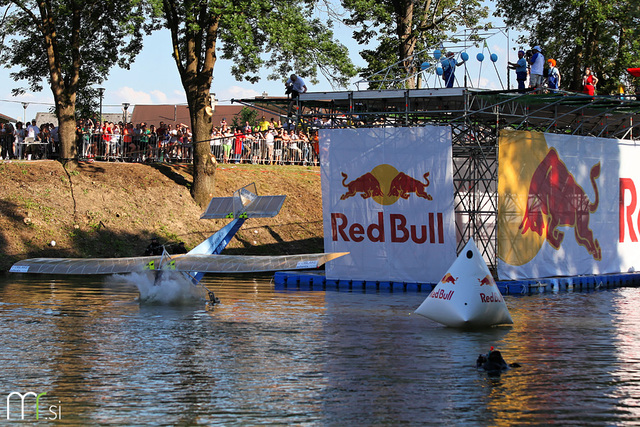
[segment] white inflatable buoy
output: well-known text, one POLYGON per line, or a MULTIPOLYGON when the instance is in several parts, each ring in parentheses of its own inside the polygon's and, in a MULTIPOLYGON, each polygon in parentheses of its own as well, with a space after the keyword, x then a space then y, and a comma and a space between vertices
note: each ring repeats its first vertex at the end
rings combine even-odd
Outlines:
POLYGON ((450 327, 478 327, 502 324, 514 324, 503 298, 488 268, 474 242, 471 238, 467 244, 441 280, 415 312, 415 313, 450 327))

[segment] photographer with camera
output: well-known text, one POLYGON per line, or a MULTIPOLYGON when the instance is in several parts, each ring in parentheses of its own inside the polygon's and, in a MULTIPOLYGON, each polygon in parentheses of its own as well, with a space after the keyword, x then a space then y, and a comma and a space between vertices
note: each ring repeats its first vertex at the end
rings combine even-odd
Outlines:
POLYGON ((291 95, 291 100, 288 107, 288 111, 287 116, 291 117, 292 113, 292 109, 296 99, 298 99, 300 93, 304 93, 307 91, 307 87, 302 79, 294 74, 291 74, 290 78, 286 81, 285 86, 285 95, 291 95))
POLYGON ((527 61, 530 65, 530 88, 540 88, 543 84, 543 75, 545 60, 544 56, 542 55, 540 46, 534 46, 532 50, 532 55, 528 57, 527 61))
POLYGON ((286 89, 285 92, 288 96, 290 93, 292 99, 298 98, 299 94, 307 92, 307 87, 302 79, 294 74, 292 74, 285 84, 286 89))

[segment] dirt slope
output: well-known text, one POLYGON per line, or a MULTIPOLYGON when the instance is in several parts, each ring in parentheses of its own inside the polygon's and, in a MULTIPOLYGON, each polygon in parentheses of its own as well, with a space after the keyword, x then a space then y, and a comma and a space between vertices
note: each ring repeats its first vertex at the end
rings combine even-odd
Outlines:
MULTIPOLYGON (((112 257, 141 255, 154 235, 162 242, 184 242, 187 248, 191 248, 227 223, 227 220, 199 220, 203 210, 195 204, 188 193, 192 178, 189 166, 110 163, 81 163, 72 173, 67 173, 60 163, 51 161, 0 163, 0 271, 6 271, 17 260, 30 257, 112 257)), ((241 186, 255 182, 260 195, 286 194, 287 198, 279 215, 274 218, 249 219, 225 251, 231 254, 278 254, 323 251, 320 174, 318 167, 238 165, 219 165, 216 178, 216 196, 227 196, 241 186)))

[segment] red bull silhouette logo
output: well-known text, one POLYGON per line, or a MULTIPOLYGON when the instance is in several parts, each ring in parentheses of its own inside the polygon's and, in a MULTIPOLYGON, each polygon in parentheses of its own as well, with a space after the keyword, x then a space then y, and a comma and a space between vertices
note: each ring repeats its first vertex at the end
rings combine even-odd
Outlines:
POLYGON ((426 188, 430 183, 428 178, 429 172, 425 173, 423 177, 427 183, 423 183, 401 171, 391 182, 390 188, 388 195, 392 197, 396 196, 407 200, 411 193, 415 193, 419 197, 424 198, 431 201, 433 197, 426 192, 426 188))
POLYGON ((491 286, 494 282, 493 283, 493 279, 489 274, 481 279, 478 279, 480 286, 491 286))
POLYGON ((430 173, 426 172, 423 176, 424 182, 414 178, 403 172, 399 172, 390 165, 381 165, 347 183, 348 175, 342 171, 341 175, 343 176, 342 184, 348 190, 340 196, 341 201, 359 194, 363 199, 374 198, 378 203, 385 204, 392 204, 399 198, 407 200, 412 193, 419 197, 428 200, 433 200, 432 196, 427 193, 426 189, 430 184, 429 178, 430 173))
POLYGON ((595 193, 595 201, 591 202, 582 187, 577 184, 573 176, 559 157, 555 149, 551 148, 546 156, 536 169, 531 179, 526 210, 519 228, 524 235, 529 229, 545 238, 553 248, 559 249, 565 234, 557 228, 566 226, 573 227, 576 241, 585 248, 594 259, 599 261, 602 257, 601 250, 598 240, 594 238, 593 232, 589 227, 590 214, 596 212, 599 202, 599 195, 596 180, 600 173, 600 162, 593 166, 590 172, 590 180, 595 193))
POLYGON ((442 283, 450 283, 455 285, 458 278, 459 277, 455 277, 455 279, 450 273, 446 273, 442 279, 441 280, 442 283))
POLYGON ((342 200, 352 197, 359 193, 363 199, 377 196, 381 197, 384 196, 378 180, 370 171, 346 184, 345 183, 348 177, 348 175, 342 172, 343 179, 342 181, 342 185, 347 188, 347 192, 339 198, 342 200))

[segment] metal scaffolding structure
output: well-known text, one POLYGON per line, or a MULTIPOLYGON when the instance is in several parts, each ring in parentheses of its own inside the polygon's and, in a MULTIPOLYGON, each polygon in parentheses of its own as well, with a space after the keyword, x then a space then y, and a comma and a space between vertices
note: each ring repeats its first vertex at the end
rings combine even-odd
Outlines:
POLYGON ((286 125, 312 129, 321 128, 447 125, 452 128, 456 226, 459 252, 470 237, 474 239, 490 268, 495 271, 497 265, 498 155, 498 138, 501 129, 524 130, 640 141, 640 102, 634 98, 591 96, 561 91, 543 94, 530 92, 523 94, 511 90, 493 91, 469 88, 441 88, 437 89, 404 89, 304 93, 295 101, 282 97, 261 97, 231 101, 281 115, 286 125))

